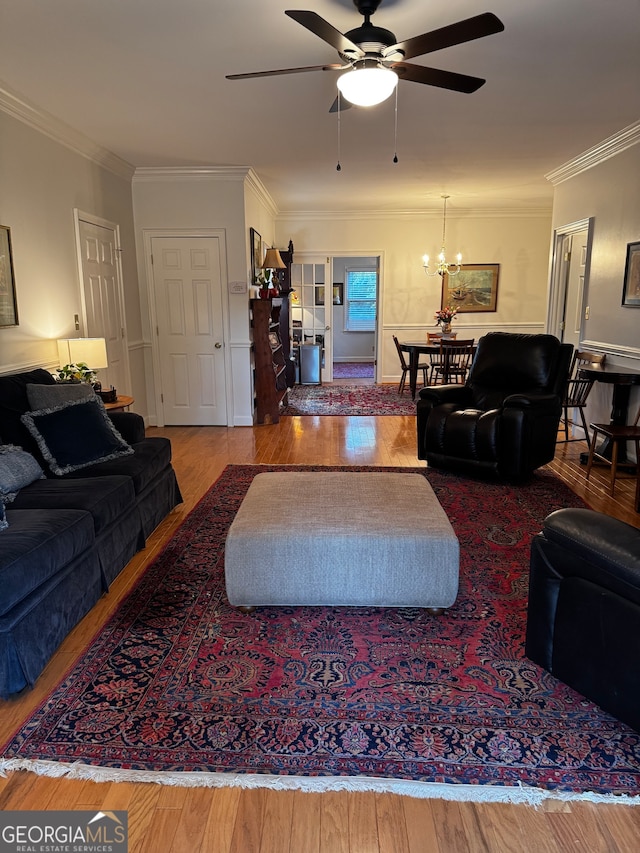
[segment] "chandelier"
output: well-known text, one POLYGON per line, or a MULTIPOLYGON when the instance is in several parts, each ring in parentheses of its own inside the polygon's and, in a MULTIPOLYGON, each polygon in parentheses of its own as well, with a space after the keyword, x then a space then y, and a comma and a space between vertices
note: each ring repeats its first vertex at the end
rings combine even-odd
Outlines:
POLYGON ((442 195, 444 202, 443 223, 442 246, 441 250, 437 258, 437 265, 432 271, 429 267, 429 257, 426 253, 423 257, 423 266, 425 273, 429 276, 433 276, 438 275, 443 276, 447 274, 451 276, 455 275, 460 271, 461 267, 462 255, 457 252, 455 264, 446 262, 445 245, 446 223, 446 210, 448 195, 442 195))

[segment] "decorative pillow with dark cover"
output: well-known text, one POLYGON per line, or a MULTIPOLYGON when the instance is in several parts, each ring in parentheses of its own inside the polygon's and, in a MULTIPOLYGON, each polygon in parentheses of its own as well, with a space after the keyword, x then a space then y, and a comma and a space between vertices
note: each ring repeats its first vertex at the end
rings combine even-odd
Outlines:
POLYGON ((60 476, 98 463, 111 460, 134 452, 113 425, 100 399, 96 396, 84 400, 72 401, 50 408, 23 414, 21 420, 34 438, 43 457, 53 473, 60 476))
POLYGON ((44 472, 34 457, 29 453, 17 446, 6 444, 8 445, 0 445, 0 503, 4 504, 13 500, 19 490, 31 484, 36 480, 45 478, 44 472))
POLYGON ((27 397, 31 411, 37 411, 60 405, 67 402, 87 399, 95 396, 95 392, 92 386, 86 383, 59 382, 53 385, 47 384, 26 384, 26 391, 27 397))

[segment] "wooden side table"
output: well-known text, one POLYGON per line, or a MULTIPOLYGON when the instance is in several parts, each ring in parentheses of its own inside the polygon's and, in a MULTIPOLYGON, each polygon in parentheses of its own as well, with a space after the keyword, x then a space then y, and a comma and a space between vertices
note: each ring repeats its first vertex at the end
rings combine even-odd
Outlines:
POLYGON ((115 402, 104 403, 104 406, 107 411, 121 411, 128 410, 130 406, 134 403, 134 397, 123 395, 118 395, 115 402))

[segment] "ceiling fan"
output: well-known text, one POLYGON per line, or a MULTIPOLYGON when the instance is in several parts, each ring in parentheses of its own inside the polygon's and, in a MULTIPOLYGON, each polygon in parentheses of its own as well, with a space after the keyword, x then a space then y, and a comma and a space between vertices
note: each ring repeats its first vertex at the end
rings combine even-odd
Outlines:
POLYGON ((364 22, 358 27, 343 34, 315 12, 300 10, 288 10, 284 13, 336 49, 343 64, 328 64, 227 75, 227 80, 242 79, 317 71, 343 71, 338 80, 338 89, 349 102, 362 106, 369 106, 380 103, 392 94, 400 79, 471 94, 487 82, 481 78, 409 63, 405 60, 493 34, 504 30, 504 25, 495 14, 487 12, 400 42, 391 31, 374 25, 370 20, 382 0, 352 0, 358 11, 364 18, 364 22))

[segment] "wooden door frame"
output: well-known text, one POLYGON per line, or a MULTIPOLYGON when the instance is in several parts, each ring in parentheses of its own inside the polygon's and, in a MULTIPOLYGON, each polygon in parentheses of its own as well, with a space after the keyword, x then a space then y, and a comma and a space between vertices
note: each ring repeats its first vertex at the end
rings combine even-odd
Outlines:
POLYGON ((551 247, 549 293, 547 315, 546 331, 562 340, 563 336, 561 327, 564 317, 567 288, 567 274, 568 266, 563 256, 562 247, 563 240, 568 236, 587 230, 587 250, 585 262, 585 275, 581 311, 580 338, 581 344, 583 337, 585 307, 588 301, 589 280, 595 217, 589 217, 554 229, 551 247))
POLYGON ((142 229, 143 240, 147 304, 149 313, 155 412, 156 412, 156 425, 160 427, 164 426, 164 415, 161 395, 163 391, 161 377, 160 359, 157 342, 158 334, 152 256, 152 239, 157 238, 218 238, 220 250, 220 262, 223 342, 226 414, 226 426, 233 426, 233 393, 231 371, 231 359, 227 352, 227 343, 230 339, 230 312, 228 294, 228 279, 226 249, 226 230, 222 228, 218 229, 163 229, 142 229))
POLYGON ((78 269, 78 284, 80 297, 82 333, 86 336, 88 327, 87 307, 84 290, 83 254, 82 249, 80 227, 81 222, 105 228, 113 232, 115 237, 116 255, 115 262, 117 278, 117 297, 119 305, 121 325, 122 353, 126 385, 131 390, 131 378, 127 324, 127 319, 125 307, 124 283, 121 257, 122 253, 119 224, 82 210, 78 208, 73 209, 76 249, 76 257, 78 269))

